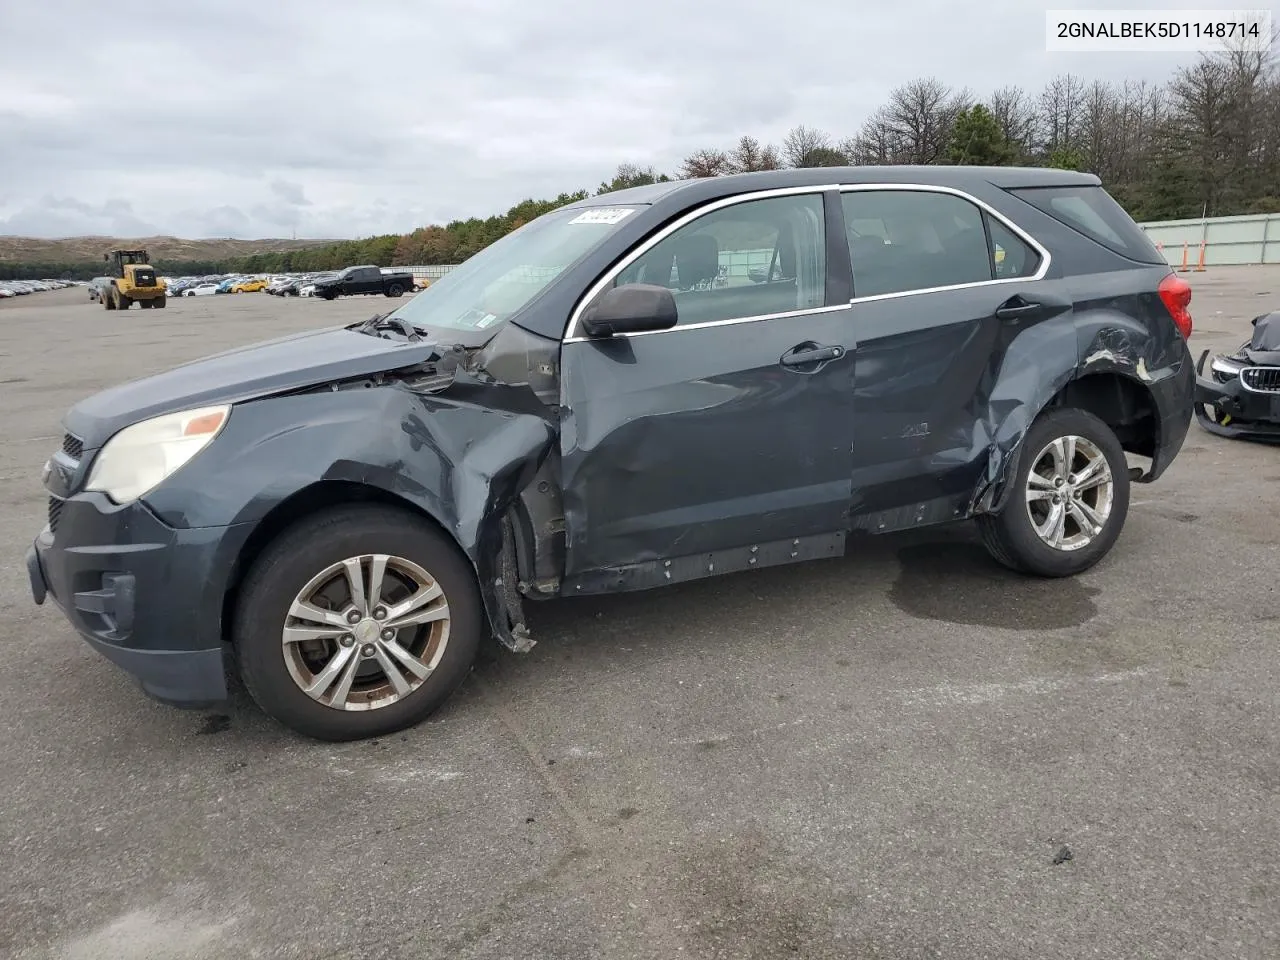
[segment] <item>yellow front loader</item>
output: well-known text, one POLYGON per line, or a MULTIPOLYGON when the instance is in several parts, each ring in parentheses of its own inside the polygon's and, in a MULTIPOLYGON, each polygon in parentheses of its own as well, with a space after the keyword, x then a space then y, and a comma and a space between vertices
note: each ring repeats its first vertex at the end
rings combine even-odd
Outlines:
POLYGON ((109 266, 106 272, 111 282, 102 291, 101 300, 106 310, 126 309, 135 301, 142 308, 166 308, 166 286, 149 263, 147 251, 143 250, 115 250, 103 255, 109 266))

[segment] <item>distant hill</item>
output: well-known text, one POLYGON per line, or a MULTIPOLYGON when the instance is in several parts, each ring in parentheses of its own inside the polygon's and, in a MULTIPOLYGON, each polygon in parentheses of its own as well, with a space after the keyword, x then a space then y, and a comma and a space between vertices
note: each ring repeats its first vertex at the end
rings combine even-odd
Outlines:
POLYGON ((0 263, 66 263, 101 262, 103 254, 113 249, 145 248, 152 260, 185 261, 219 261, 265 253, 276 253, 331 245, 339 241, 320 239, 295 240, 285 239, 261 239, 247 240, 220 238, 192 240, 166 236, 125 239, 99 236, 88 236, 53 239, 32 238, 0 235, 0 263))

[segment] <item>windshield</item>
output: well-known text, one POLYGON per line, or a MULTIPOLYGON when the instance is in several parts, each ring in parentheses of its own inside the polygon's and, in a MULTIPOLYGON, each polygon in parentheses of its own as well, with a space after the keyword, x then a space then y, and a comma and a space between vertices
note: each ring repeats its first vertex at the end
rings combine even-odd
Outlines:
POLYGON ((558 210, 541 216, 485 248, 436 281, 393 314, 416 327, 480 331, 495 328, 527 304, 564 271, 616 229, 621 222, 637 211, 635 207, 558 210))

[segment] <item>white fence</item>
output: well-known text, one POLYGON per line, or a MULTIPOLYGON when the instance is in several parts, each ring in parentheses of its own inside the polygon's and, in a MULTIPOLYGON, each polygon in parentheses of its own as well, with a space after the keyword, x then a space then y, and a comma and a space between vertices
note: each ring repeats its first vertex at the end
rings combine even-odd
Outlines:
POLYGON ((1225 217, 1150 222, 1139 224, 1151 240, 1157 243, 1171 265, 1191 269, 1201 266, 1258 264, 1280 264, 1280 213, 1225 217))
POLYGON ((411 266, 397 267, 393 269, 410 273, 418 280, 435 281, 453 269, 457 265, 427 265, 425 266, 411 266))

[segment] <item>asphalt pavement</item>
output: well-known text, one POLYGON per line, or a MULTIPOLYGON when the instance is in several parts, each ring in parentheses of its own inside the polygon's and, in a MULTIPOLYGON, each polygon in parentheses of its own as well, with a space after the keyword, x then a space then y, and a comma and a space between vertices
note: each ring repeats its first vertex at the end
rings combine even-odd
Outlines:
MULTIPOLYGON (((1048 582, 1016 577, 993 565, 966 526, 856 543, 846 557, 616 597, 570 600, 533 607, 531 653, 490 652, 451 702, 427 724, 384 740, 334 746, 303 740, 264 718, 241 691, 220 711, 184 712, 149 702, 128 677, 80 643, 54 606, 32 604, 21 556, 45 520, 39 467, 58 444, 63 410, 96 389, 236 345, 382 312, 384 299, 316 302, 247 294, 172 301, 165 311, 104 312, 77 289, 0 302, 0 638, 6 646, 0 678, 0 956, 17 960, 243 960, 247 958, 869 958, 1260 958, 1280 956, 1280 448, 1217 439, 1193 425, 1183 453, 1160 483, 1135 487, 1128 525, 1110 558, 1078 580, 1048 582)), ((1237 346, 1255 314, 1280 307, 1280 267, 1223 269, 1193 275, 1194 350, 1237 346)))

